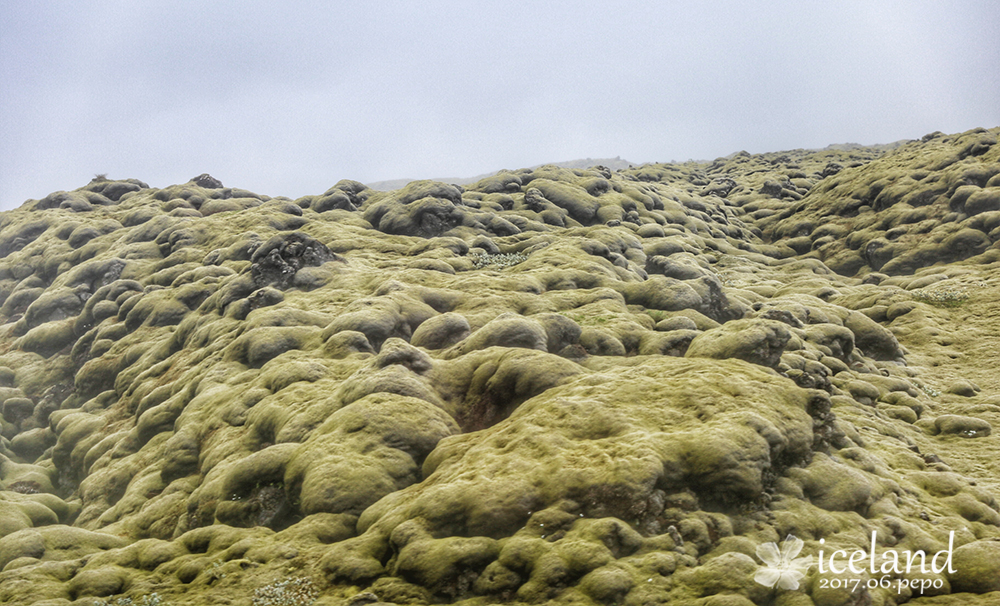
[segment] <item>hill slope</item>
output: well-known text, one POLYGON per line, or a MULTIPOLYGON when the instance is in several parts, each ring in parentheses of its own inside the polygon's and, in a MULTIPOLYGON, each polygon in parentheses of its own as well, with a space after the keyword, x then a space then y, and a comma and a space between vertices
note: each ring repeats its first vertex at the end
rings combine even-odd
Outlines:
POLYGON ((1000 443, 991 428, 1000 422, 1000 382, 994 370, 1000 343, 1000 150, 996 128, 948 136, 936 133, 891 150, 861 147, 734 156, 709 163, 655 164, 621 170, 544 167, 499 173, 464 187, 423 180, 386 193, 346 180, 317 196, 272 199, 201 177, 159 190, 136 180, 97 180, 73 192, 57 192, 0 216, 0 602, 14 604, 170 603, 175 604, 555 603, 560 604, 991 604, 1000 597, 1000 443), (954 571, 887 573, 888 589, 871 574, 839 574, 813 565, 795 590, 760 584, 758 546, 791 536, 804 540, 801 556, 870 550, 874 535, 878 555, 952 550, 954 571))
MULTIPOLYGON (((617 158, 593 159, 589 158, 553 163, 549 165, 561 168, 578 169, 585 169, 597 166, 603 166, 612 170, 617 170, 631 167, 634 163, 617 158)), ((371 189, 379 191, 389 191, 402 188, 416 180, 403 178, 370 183, 366 184, 371 189)), ((439 178, 435 180, 457 185, 469 185, 493 176, 502 171, 484 174, 469 178, 439 178)), ((539 165, 530 168, 535 169, 540 168, 545 165, 539 165)))

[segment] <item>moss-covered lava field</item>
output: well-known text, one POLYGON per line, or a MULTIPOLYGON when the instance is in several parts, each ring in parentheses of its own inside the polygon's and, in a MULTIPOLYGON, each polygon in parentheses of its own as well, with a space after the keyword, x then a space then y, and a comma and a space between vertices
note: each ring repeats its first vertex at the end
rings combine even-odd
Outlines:
POLYGON ((385 193, 345 179, 322 194, 293 200, 225 186, 207 174, 160 190, 135 179, 96 178, 76 191, 54 193, 0 215, 0 603, 39 606, 493 604, 756 606, 1000 605, 1000 416, 1000 129, 976 130, 879 147, 843 146, 619 169, 542 167, 500 173, 464 187, 424 180, 385 193), (759 547, 791 536, 804 541, 801 557, 864 550, 872 557, 949 551, 949 567, 837 573, 814 562, 794 588, 758 583, 759 547))

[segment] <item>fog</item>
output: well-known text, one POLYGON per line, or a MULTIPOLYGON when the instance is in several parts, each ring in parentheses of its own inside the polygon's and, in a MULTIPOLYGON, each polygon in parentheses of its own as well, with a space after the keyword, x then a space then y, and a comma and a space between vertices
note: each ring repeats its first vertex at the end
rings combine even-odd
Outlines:
POLYGON ((113 178, 137 178, 159 188, 208 172, 226 184, 273 196, 321 193, 343 177, 368 182, 399 178, 467 177, 495 170, 587 157, 621 157, 634 162, 710 159, 743 149, 753 153, 850 142, 879 143, 1000 124, 1000 13, 993 2, 605 2, 421 3, 377 2, 47 2, 5 3, 0 10, 0 208, 8 209, 55 191, 82 187, 98 172, 113 178))

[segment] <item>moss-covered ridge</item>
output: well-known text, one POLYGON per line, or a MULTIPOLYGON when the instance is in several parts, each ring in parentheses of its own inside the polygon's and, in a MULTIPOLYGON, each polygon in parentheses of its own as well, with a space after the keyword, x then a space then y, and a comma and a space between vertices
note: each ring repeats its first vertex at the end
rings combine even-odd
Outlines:
POLYGON ((0 217, 0 511, 0 599, 6 603, 79 604, 156 594, 172 604, 261 603, 289 587, 318 604, 455 602, 769 604, 921 603, 926 597, 881 590, 833 591, 814 567, 799 591, 779 594, 753 581, 756 546, 795 534, 809 549, 867 549, 874 531, 881 549, 943 550, 952 530, 967 572, 936 576, 941 594, 966 603, 989 603, 1000 532, 992 423, 1000 422, 1000 384, 941 379, 962 337, 943 334, 963 305, 993 307, 1000 236, 989 203, 1000 168, 996 129, 951 136, 935 134, 894 149, 804 150, 626 170, 543 168, 500 173, 467 187, 424 181, 387 193, 344 180, 323 194, 290 201, 225 186, 206 175, 163 189, 99 178, 77 191, 52 194, 0 217))

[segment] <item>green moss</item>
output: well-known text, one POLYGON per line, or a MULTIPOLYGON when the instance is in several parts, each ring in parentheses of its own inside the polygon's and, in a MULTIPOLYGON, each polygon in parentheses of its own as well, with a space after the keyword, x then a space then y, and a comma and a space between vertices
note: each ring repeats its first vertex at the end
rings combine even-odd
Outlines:
POLYGON ((807 583, 799 591, 773 595, 751 579, 755 546, 795 533, 815 555, 821 537, 829 547, 867 548, 873 528, 888 548, 938 550, 952 528, 961 547, 997 537, 996 481, 980 470, 996 454, 988 432, 997 421, 992 374, 995 238, 1000 221, 994 202, 1000 148, 990 142, 996 131, 977 130, 889 147, 846 146, 622 169, 546 167, 506 172, 467 188, 422 181, 395 192, 375 192, 353 181, 295 201, 224 187, 208 176, 158 190, 132 180, 97 180, 74 192, 57 192, 0 218, 0 413, 0 561, 0 603, 139 600, 154 593, 175 606, 225 599, 245 604, 309 578, 324 605, 344 601, 746 604, 837 603, 851 597, 807 583))

